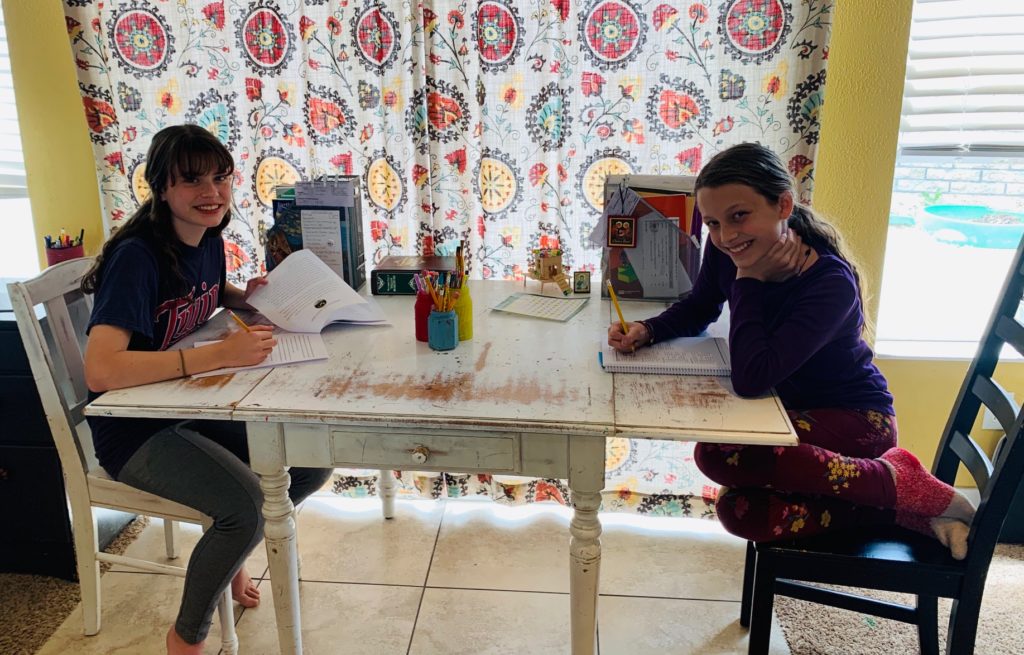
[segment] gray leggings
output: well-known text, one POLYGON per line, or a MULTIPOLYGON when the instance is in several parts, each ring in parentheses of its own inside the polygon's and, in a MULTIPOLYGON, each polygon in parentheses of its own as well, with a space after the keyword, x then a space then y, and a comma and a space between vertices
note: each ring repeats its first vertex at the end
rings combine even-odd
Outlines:
MULTIPOLYGON (((189 560, 181 604, 175 626, 176 631, 186 642, 194 644, 206 639, 212 620, 212 616, 221 594, 263 535, 262 495, 257 476, 248 466, 248 449, 244 424, 230 421, 196 421, 184 422, 164 429, 150 437, 126 463, 118 476, 119 481, 196 509, 213 519, 213 524, 199 540, 189 560)), ((291 477, 289 496, 296 505, 327 482, 333 469, 292 468, 289 472, 291 477)))

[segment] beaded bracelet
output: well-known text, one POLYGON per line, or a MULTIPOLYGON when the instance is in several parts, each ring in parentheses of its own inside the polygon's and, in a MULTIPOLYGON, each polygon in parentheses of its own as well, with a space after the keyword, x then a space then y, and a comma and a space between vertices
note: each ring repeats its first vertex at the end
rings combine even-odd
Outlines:
POLYGON ((648 321, 646 320, 641 320, 637 322, 642 325, 646 331, 648 340, 647 345, 654 344, 654 339, 653 332, 648 321))

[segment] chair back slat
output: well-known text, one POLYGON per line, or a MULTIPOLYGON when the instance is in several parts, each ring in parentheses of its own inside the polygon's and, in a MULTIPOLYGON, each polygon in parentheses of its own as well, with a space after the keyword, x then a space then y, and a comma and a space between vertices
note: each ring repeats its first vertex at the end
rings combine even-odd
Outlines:
POLYGON ((94 260, 90 257, 70 260, 46 269, 36 277, 22 282, 29 297, 37 304, 41 304, 50 299, 59 297, 69 293, 77 291, 80 287, 81 279, 91 266, 94 260), (77 275, 80 269, 82 275, 77 275))
MULTIPOLYGON (((88 398, 86 397, 74 405, 68 407, 68 413, 73 425, 80 426, 86 419, 84 411, 85 408, 88 404, 88 398)), ((91 439, 88 448, 92 448, 91 439)))
POLYGON ((954 433, 949 445, 970 473, 979 490, 984 490, 988 484, 993 471, 993 464, 975 440, 958 431, 954 433))
POLYGON ((991 378, 977 377, 972 391, 991 412, 998 421, 1004 433, 1010 433, 1019 409, 1011 399, 1010 394, 991 378))
POLYGON ((60 355, 54 358, 54 364, 63 364, 56 367, 58 385, 70 406, 87 397, 87 386, 85 380, 83 345, 80 341, 80 337, 72 320, 68 305, 83 295, 79 291, 73 291, 44 302, 51 341, 50 346, 60 355))
POLYGON ((970 435, 981 407, 981 399, 974 393, 975 383, 979 378, 992 379, 1002 347, 1006 342, 1001 333, 1009 332, 1011 337, 1015 336, 1016 328, 1009 323, 1016 324, 1015 316, 1020 305, 1024 286, 1024 239, 1021 239, 991 317, 982 335, 977 352, 969 367, 938 446, 933 472, 940 480, 953 484, 960 463, 959 458, 948 446, 953 434, 958 431, 964 435, 970 435))
POLYGON ((83 358, 81 345, 91 303, 78 291, 81 280, 93 263, 92 258, 83 258, 60 263, 48 268, 31 280, 9 284, 8 288, 17 323, 52 436, 60 458, 69 493, 87 494, 88 461, 76 428, 82 419, 86 399, 83 358), (37 317, 36 308, 41 304, 47 312, 44 318, 37 317), (77 306, 69 312, 68 299, 77 306))
POLYGON ((1014 347, 1020 355, 1024 356, 1024 327, 1017 321, 1013 318, 1005 316, 1000 316, 996 328, 996 334, 1006 343, 1014 347))
POLYGON ((1024 239, 1021 239, 991 317, 981 338, 977 352, 969 367, 938 446, 933 472, 941 480, 953 485, 961 462, 976 480, 982 499, 971 524, 968 554, 968 567, 987 565, 987 560, 994 548, 1007 513, 1024 474, 1024 439, 1019 438, 1024 426, 1024 413, 1012 403, 993 377, 1004 344, 1009 343, 1020 351, 1024 351, 1024 330, 1016 319, 1024 290, 1024 239), (970 436, 983 404, 992 410, 1006 432, 1006 439, 994 462, 990 462, 977 442, 970 436))

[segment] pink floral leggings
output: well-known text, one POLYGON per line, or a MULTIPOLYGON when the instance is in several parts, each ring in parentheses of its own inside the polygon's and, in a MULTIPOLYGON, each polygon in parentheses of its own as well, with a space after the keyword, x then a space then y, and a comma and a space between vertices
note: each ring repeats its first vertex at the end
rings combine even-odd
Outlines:
POLYGON ((893 523, 896 488, 887 466, 875 458, 896 445, 896 417, 871 410, 822 409, 788 412, 801 443, 794 447, 749 446, 699 443, 695 450, 695 463, 706 476, 730 489, 715 500, 718 517, 727 531, 750 540, 761 542, 808 536, 831 530, 847 529, 868 524, 893 523))

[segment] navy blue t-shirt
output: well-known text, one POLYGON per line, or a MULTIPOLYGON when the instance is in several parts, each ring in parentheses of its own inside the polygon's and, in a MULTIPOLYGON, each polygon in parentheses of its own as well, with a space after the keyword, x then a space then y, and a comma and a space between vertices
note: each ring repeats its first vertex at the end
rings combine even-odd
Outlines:
MULTIPOLYGON (((132 237, 117 245, 105 260, 88 328, 98 325, 110 325, 131 331, 128 350, 160 351, 166 349, 201 326, 222 303, 226 279, 226 268, 223 241, 220 236, 205 236, 196 248, 179 242, 180 258, 179 265, 188 290, 184 295, 166 292, 168 280, 163 279, 158 261, 163 256, 142 238, 132 237)), ((170 420, 88 416, 98 461, 116 479, 122 466, 149 437, 176 421, 170 420)), ((90 401, 100 395, 90 391, 90 401)))

